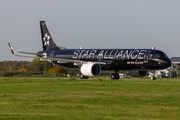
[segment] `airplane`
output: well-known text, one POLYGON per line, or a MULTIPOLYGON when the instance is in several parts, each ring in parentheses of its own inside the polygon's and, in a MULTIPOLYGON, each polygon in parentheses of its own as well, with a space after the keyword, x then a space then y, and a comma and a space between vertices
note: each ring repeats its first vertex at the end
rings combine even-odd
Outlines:
POLYGON ((167 55, 162 51, 161 50, 151 49, 81 49, 83 48, 75 49, 67 49, 63 47, 58 47, 54 41, 45 23, 45 21, 40 21, 40 26, 43 50, 39 51, 36 53, 17 51, 14 50, 10 43, 8 43, 9 46, 13 55, 23 57, 28 57, 33 58, 37 57, 41 59, 40 60, 44 61, 48 61, 53 64, 55 65, 59 65, 66 68, 80 70, 81 73, 80 76, 81 79, 88 79, 88 77, 92 76, 96 76, 100 75, 101 71, 104 70, 111 70, 115 72, 111 74, 111 79, 119 79, 120 77, 118 73, 118 71, 123 70, 128 70, 129 74, 130 75, 134 77, 141 77, 145 76, 148 72, 149 71, 150 71, 154 74, 151 74, 151 80, 156 80, 155 73, 156 70, 159 70, 168 68, 171 66, 171 62, 167 55))

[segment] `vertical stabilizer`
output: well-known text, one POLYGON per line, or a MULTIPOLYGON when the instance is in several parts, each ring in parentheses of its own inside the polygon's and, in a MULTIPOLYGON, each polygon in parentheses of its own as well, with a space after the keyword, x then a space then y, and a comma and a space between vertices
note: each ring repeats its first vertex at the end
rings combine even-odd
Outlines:
POLYGON ((54 50, 58 49, 57 45, 55 44, 52 38, 52 36, 51 36, 49 31, 45 23, 45 21, 40 21, 40 25, 41 33, 42 40, 43 50, 48 50, 46 49, 54 50))

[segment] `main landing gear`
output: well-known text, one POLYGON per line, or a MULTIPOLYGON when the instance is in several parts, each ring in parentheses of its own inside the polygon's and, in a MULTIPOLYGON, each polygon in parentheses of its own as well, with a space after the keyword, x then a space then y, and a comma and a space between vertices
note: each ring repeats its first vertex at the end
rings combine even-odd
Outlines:
POLYGON ((82 75, 84 74, 80 74, 80 79, 88 79, 90 77, 86 76, 82 75))
POLYGON ((119 79, 120 77, 118 73, 117 72, 116 70, 115 73, 111 74, 111 79, 119 79))

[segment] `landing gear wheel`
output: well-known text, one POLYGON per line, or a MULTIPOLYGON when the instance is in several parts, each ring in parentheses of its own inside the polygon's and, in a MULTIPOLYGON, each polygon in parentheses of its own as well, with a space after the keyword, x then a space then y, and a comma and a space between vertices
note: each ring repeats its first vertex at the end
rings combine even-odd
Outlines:
POLYGON ((115 73, 113 74, 111 74, 111 79, 119 79, 119 77, 120 79, 119 74, 115 73))
POLYGON ((157 77, 153 76, 152 75, 151 80, 156 80, 156 78, 157 77))
POLYGON ((155 74, 155 70, 152 70, 151 73, 151 80, 156 80, 155 74))
POLYGON ((88 79, 90 77, 86 76, 82 75, 84 74, 80 74, 80 79, 88 79))

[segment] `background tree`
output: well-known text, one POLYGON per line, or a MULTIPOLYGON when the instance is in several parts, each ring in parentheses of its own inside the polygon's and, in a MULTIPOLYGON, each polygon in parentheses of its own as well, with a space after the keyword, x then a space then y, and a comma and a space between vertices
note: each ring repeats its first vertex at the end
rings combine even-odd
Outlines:
POLYGON ((48 72, 49 75, 58 76, 60 76, 64 74, 67 74, 67 70, 57 65, 55 65, 55 66, 49 69, 48 72))
POLYGON ((25 73, 27 70, 27 69, 23 67, 24 68, 19 69, 20 74, 21 73, 25 73))
POLYGON ((43 65, 42 60, 41 62, 39 58, 34 58, 31 64, 30 70, 36 72, 42 71, 43 69, 43 65))
POLYGON ((6 61, 0 62, 0 76, 15 76, 13 75, 19 76, 23 75, 24 76, 41 75, 46 75, 46 74, 58 76, 56 75, 62 75, 67 73, 67 70, 59 66, 52 66, 54 65, 47 61, 40 61, 40 59, 38 58, 34 58, 32 62, 30 61, 6 61))

